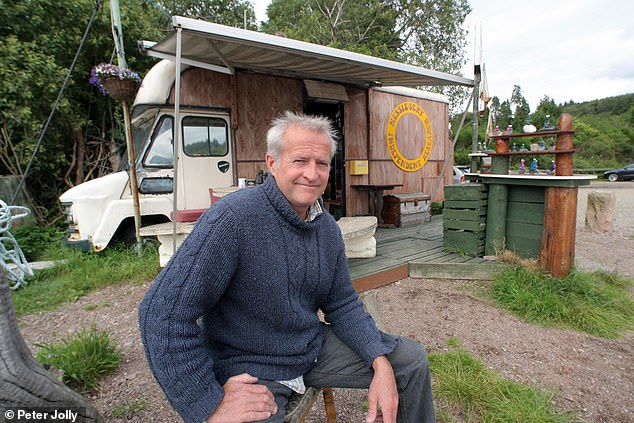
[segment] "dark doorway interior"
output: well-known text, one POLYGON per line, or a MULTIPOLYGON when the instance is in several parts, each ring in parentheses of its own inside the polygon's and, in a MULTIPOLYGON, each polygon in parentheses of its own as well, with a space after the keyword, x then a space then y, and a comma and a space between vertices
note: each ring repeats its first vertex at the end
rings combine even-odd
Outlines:
POLYGON ((337 149, 332 161, 328 185, 323 196, 324 204, 327 210, 338 220, 340 217, 345 216, 345 180, 344 157, 345 147, 344 140, 343 103, 328 103, 311 101, 307 101, 304 106, 304 113, 311 115, 320 115, 329 118, 333 124, 337 132, 337 149))

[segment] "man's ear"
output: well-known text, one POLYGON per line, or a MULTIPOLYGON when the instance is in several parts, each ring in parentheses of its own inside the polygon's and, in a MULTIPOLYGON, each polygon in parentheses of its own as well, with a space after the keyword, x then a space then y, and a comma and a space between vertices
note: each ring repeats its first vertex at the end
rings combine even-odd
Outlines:
POLYGON ((275 160, 272 155, 271 156, 268 152, 265 157, 265 159, 267 167, 268 172, 274 176, 275 176, 275 160))

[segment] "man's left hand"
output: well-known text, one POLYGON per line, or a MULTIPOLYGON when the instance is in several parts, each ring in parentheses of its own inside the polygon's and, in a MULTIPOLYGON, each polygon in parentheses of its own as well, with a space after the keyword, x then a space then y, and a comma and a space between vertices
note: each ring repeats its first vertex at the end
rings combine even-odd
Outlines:
POLYGON ((395 423, 396 419, 399 399, 396 383, 392 367, 385 356, 378 356, 372 364, 374 371, 374 376, 369 388, 368 398, 369 408, 365 423, 372 423, 382 421, 386 423, 395 423))

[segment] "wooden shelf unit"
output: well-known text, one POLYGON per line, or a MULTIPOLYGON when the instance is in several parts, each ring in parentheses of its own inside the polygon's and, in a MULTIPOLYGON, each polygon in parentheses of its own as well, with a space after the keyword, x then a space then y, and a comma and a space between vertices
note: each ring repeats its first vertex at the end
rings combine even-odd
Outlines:
POLYGON ((556 176, 571 176, 573 173, 573 154, 575 150, 572 143, 572 136, 574 132, 572 129, 572 119, 567 117, 565 122, 559 122, 559 129, 550 131, 541 131, 530 133, 502 134, 491 137, 495 142, 495 153, 488 153, 493 158, 492 167, 492 172, 498 174, 504 174, 508 173, 509 167, 509 157, 516 156, 546 155, 550 154, 555 155, 556 176), (510 146, 511 140, 527 138, 544 138, 546 137, 550 138, 555 137, 555 149, 551 150, 519 151, 510 151, 510 146))
POLYGON ((526 151, 513 151, 498 153, 495 152, 487 153, 488 156, 510 156, 533 155, 541 155, 554 154, 573 153, 577 150, 573 149, 569 149, 567 150, 540 150, 532 151, 528 150, 526 151))
POLYGON ((538 258, 540 267, 555 276, 562 277, 568 274, 574 262, 577 198, 578 186, 590 184, 590 175, 573 175, 573 154, 575 150, 572 143, 572 117, 567 114, 561 114, 557 130, 517 134, 502 134, 491 137, 495 142, 495 152, 488 153, 491 157, 491 174, 478 174, 476 179, 488 186, 488 199, 486 228, 485 255, 493 255, 503 249, 508 248, 526 256, 538 258), (509 162, 512 157, 543 155, 555 155, 556 175, 509 175, 509 162), (555 137, 555 150, 517 151, 510 151, 511 139, 555 137))

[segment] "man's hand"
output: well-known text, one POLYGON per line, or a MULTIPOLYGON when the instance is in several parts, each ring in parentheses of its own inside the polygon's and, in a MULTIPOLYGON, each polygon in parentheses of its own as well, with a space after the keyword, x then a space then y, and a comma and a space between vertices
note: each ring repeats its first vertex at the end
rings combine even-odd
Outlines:
POLYGON ((396 383, 392 367, 385 356, 380 356, 376 358, 372 364, 374 371, 374 376, 369 388, 368 398, 369 408, 365 423, 383 422, 388 423, 395 423, 396 419, 399 399, 396 383))
POLYGON ((228 379, 224 386, 224 397, 212 415, 207 419, 207 423, 239 423, 265 420, 277 413, 277 406, 274 400, 274 396, 266 386, 257 384, 258 378, 245 374, 234 376, 228 379))

